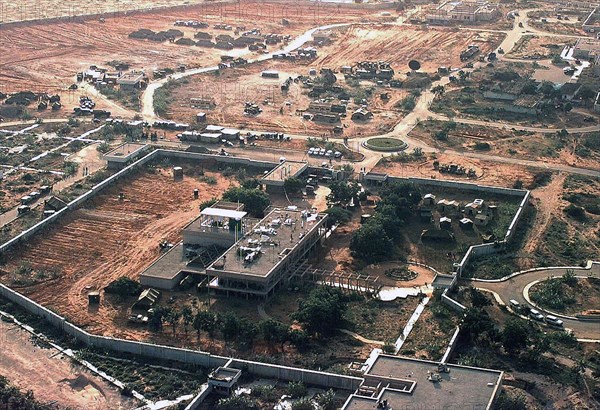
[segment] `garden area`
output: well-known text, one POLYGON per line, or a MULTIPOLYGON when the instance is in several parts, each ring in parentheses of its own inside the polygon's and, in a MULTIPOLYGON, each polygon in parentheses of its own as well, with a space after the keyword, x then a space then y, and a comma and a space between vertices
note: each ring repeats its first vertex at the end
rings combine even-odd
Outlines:
POLYGON ((365 147, 372 150, 377 151, 391 152, 403 150, 407 147, 407 144, 399 139, 382 137, 375 137, 377 138, 372 138, 366 141, 364 144, 365 147))
POLYGON ((600 310, 600 279, 594 278, 577 278, 571 269, 563 277, 557 278, 550 278, 534 285, 530 290, 530 297, 532 301, 542 308, 552 311, 569 315, 576 315, 581 313, 586 310, 600 310))

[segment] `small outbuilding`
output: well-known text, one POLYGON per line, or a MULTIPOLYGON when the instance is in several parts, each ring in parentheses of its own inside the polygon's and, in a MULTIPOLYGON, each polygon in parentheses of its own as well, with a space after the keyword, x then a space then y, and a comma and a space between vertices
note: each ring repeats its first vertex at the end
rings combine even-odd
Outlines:
POLYGON ((448 230, 452 230, 452 219, 447 217, 442 217, 439 219, 440 229, 448 230))
POLYGON ((148 288, 143 291, 138 298, 138 300, 133 304, 132 309, 141 309, 146 310, 152 308, 157 302, 160 298, 161 292, 153 288, 148 288))
POLYGON ((462 228, 460 229, 469 230, 473 229, 473 222, 471 219, 467 218, 462 218, 459 222, 459 226, 462 228))

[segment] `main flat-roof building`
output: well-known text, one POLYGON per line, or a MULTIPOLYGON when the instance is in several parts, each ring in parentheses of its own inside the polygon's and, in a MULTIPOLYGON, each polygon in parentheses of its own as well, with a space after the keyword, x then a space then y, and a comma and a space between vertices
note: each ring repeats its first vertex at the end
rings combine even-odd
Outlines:
POLYGON ((306 211, 301 211, 294 209, 275 209, 250 229, 246 230, 241 238, 210 266, 206 270, 207 274, 211 279, 209 287, 216 290, 248 296, 270 297, 277 287, 286 283, 291 273, 291 268, 302 259, 319 243, 325 232, 326 214, 312 214, 306 211))
POLYGON ((440 364, 436 362, 381 354, 372 363, 364 373, 364 380, 356 393, 350 396, 342 408, 344 410, 370 410, 378 408, 378 403, 386 403, 389 409, 455 409, 486 410, 491 409, 495 398, 500 389, 503 373, 502 371, 448 364, 440 364))

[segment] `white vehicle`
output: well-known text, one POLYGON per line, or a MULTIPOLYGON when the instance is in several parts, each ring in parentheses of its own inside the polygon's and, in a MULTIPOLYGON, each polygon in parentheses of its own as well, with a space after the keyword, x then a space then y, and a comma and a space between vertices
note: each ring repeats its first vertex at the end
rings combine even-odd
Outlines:
POLYGON ((282 163, 286 161, 286 158, 282 156, 281 158, 280 156, 279 162, 282 163))
POLYGON ((314 155, 314 150, 316 150, 312 147, 308 149, 307 154, 310 155, 314 155))
POLYGON ((547 315, 545 320, 547 324, 553 326, 562 327, 563 325, 563 321, 559 319, 555 316, 551 315, 547 315))
POLYGON ((319 155, 322 156, 323 156, 327 153, 326 152, 325 148, 321 148, 319 151, 319 155))
POLYGON ((328 150, 327 152, 326 150, 325 156, 327 157, 331 157, 333 156, 333 152, 332 150, 328 150))
POLYGON ((520 310, 521 306, 517 300, 511 299, 509 302, 512 309, 517 310, 517 311, 520 310))
POLYGON ((532 319, 539 321, 544 321, 544 317, 539 311, 535 309, 531 309, 529 315, 532 319))
POLYGON ((334 154, 334 157, 339 159, 340 158, 342 157, 342 153, 338 151, 337 150, 334 154))

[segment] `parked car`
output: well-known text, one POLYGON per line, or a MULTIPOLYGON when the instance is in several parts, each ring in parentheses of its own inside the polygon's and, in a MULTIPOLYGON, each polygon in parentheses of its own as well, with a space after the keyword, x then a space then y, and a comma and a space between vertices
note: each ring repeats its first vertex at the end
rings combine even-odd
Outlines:
POLYGON ((331 150, 327 150, 325 154, 325 157, 332 157, 333 155, 333 151, 331 150))
POLYGON ((319 151, 319 155, 322 156, 323 156, 327 153, 326 152, 325 148, 321 148, 319 151))
POLYGON ((563 325, 563 321, 559 319, 555 316, 551 315, 547 315, 546 318, 546 323, 551 326, 562 327, 563 325))
POLYGON ((314 147, 313 149, 312 147, 308 149, 307 154, 310 155, 314 155, 314 147))
POLYGON ((531 309, 529 315, 532 319, 539 321, 544 321, 544 317, 539 311, 535 309, 531 309))
POLYGON ((338 158, 338 159, 342 157, 342 153, 338 151, 337 150, 334 154, 334 158, 338 158))
POLYGON ((521 306, 518 301, 512 299, 508 302, 510 303, 510 307, 515 310, 518 311, 521 309, 521 306))

